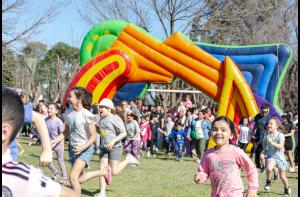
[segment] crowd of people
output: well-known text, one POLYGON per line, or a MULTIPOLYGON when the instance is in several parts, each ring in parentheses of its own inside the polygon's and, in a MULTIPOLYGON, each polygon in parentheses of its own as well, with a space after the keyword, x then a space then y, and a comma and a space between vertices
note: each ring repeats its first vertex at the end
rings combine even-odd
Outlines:
MULTIPOLYGON (((100 192, 94 196, 106 196, 106 186, 112 184, 112 176, 116 176, 128 165, 139 165, 140 157, 155 157, 159 152, 180 162, 183 157, 193 157, 199 166, 194 178, 196 184, 201 184, 210 179, 212 187, 212 196, 229 194, 233 196, 241 196, 244 190, 242 181, 239 177, 241 168, 245 169, 249 183, 247 197, 257 196, 258 184, 258 174, 257 169, 266 174, 266 182, 264 189, 270 192, 272 180, 281 179, 284 185, 284 194, 291 195, 291 191, 285 171, 287 170, 292 173, 296 171, 298 160, 297 152, 298 146, 298 114, 286 113, 280 118, 269 116, 270 107, 267 103, 261 106, 261 112, 254 117, 243 117, 237 126, 230 119, 224 116, 217 116, 210 107, 204 106, 200 108, 195 107, 188 94, 176 107, 150 106, 145 106, 139 98, 135 101, 123 101, 119 103, 114 103, 109 99, 105 98, 91 106, 92 95, 84 89, 79 87, 74 87, 70 92, 70 97, 65 110, 59 102, 46 104, 42 99, 35 108, 23 95, 18 95, 10 89, 2 88, 2 133, 4 123, 8 123, 12 129, 7 132, 8 137, 5 142, 5 150, 2 154, 2 158, 8 158, 2 165, 3 174, 10 180, 14 180, 12 174, 8 172, 12 165, 17 166, 25 165, 16 162, 18 154, 24 154, 24 150, 16 139, 20 129, 29 138, 28 145, 32 144, 35 139, 37 144, 42 144, 43 152, 40 159, 41 163, 48 166, 52 173, 51 180, 41 174, 35 175, 37 179, 45 179, 50 188, 58 188, 54 196, 62 196, 70 194, 81 195, 81 184, 95 177, 99 177, 99 186, 100 192), (92 171, 83 171, 89 166, 93 154, 99 155, 99 169, 92 171), (68 176, 64 162, 65 141, 68 141, 69 160, 72 167, 68 176), (60 171, 56 169, 51 160, 52 150, 56 155, 60 171), (216 145, 209 147, 212 140, 216 145), (255 153, 254 164, 251 159, 255 153), (124 153, 126 158, 121 160, 124 153), (23 114, 20 118, 18 113, 23 114), (21 100, 21 110, 19 105, 21 100), (12 109, 14 113, 9 113, 12 109)), ((18 192, 15 185, 7 181, 7 192, 18 192)), ((39 192, 46 191, 47 187, 41 187, 39 192)), ((27 165, 21 169, 32 167, 27 165)))

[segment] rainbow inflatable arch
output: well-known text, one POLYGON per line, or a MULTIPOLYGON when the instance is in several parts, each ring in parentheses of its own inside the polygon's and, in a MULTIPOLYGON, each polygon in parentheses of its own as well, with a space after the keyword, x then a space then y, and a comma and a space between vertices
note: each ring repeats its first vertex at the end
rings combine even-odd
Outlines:
POLYGON ((82 67, 77 73, 67 89, 64 99, 64 105, 69 97, 69 90, 75 86, 85 87, 93 96, 92 104, 99 102, 104 97, 110 98, 117 102, 121 100, 129 100, 144 96, 149 83, 171 83, 175 77, 180 78, 209 96, 218 103, 218 115, 226 115, 237 124, 243 116, 254 117, 259 111, 259 106, 266 102, 272 105, 270 114, 279 116, 282 112, 278 102, 279 91, 291 60, 292 54, 291 48, 285 44, 275 44, 244 46, 229 46, 215 45, 197 42, 192 42, 178 31, 162 42, 134 24, 122 21, 114 20, 101 23, 92 28, 85 37, 82 44, 80 54, 80 63, 82 67))

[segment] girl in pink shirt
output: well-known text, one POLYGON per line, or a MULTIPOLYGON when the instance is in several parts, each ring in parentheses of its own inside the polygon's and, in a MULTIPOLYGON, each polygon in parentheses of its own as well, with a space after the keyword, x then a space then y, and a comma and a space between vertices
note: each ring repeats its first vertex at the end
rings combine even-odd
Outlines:
POLYGON ((245 197, 257 197, 258 183, 258 173, 255 166, 248 156, 238 147, 231 145, 231 141, 236 132, 234 125, 230 119, 225 116, 220 116, 213 121, 212 126, 212 136, 216 144, 216 146, 210 150, 206 151, 202 158, 197 171, 195 175, 194 180, 197 184, 201 184, 205 182, 209 177, 211 181, 212 197, 243 197, 244 188, 243 183, 241 177, 241 168, 245 169, 248 181, 248 191, 245 197))

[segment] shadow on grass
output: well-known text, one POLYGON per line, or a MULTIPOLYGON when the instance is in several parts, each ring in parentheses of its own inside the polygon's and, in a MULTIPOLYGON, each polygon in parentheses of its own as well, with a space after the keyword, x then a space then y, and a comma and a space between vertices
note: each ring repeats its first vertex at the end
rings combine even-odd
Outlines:
MULTIPOLYGON (((98 193, 101 191, 98 189, 94 191, 90 191, 85 189, 82 189, 81 192, 83 195, 92 196, 93 196, 98 193)), ((110 192, 113 190, 107 189, 106 188, 106 193, 110 192)))
POLYGON ((279 196, 277 195, 281 196, 285 194, 281 193, 269 191, 269 192, 264 191, 262 192, 258 192, 257 195, 261 195, 270 194, 274 194, 271 196, 276 195, 279 196))

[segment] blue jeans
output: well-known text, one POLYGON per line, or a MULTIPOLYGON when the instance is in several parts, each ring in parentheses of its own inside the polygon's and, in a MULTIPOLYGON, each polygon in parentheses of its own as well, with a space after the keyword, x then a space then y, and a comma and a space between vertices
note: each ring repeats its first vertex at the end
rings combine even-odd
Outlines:
POLYGON ((183 144, 179 144, 175 143, 175 153, 177 158, 180 159, 182 158, 183 146, 183 144))
POLYGON ((164 142, 166 146, 166 152, 169 153, 171 149, 171 142, 169 137, 164 137, 164 142))

